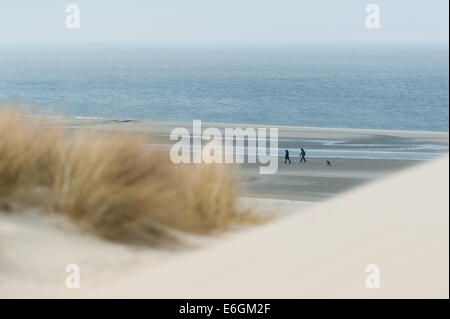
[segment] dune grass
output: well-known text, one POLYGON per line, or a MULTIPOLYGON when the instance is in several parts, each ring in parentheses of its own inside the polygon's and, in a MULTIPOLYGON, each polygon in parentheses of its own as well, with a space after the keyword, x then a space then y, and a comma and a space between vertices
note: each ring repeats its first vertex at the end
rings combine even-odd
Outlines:
POLYGON ((37 117, 30 117, 18 112, 2 111, 0 115, 0 198, 4 202, 10 199, 26 201, 40 188, 40 203, 47 211, 65 215, 83 230, 110 240, 121 241, 140 241, 156 244, 175 238, 169 234, 174 230, 202 234, 227 229, 232 226, 256 220, 247 212, 239 212, 237 206, 238 190, 235 167, 217 164, 172 164, 168 152, 146 148, 144 137, 121 133, 104 133, 81 131, 72 134, 62 129, 44 127, 37 117))
POLYGON ((5 197, 17 190, 32 186, 51 186, 54 180, 56 171, 54 170, 59 154, 58 146, 61 140, 61 131, 57 129, 44 130, 38 125, 37 120, 16 111, 10 110, 0 112, 0 197, 5 197))

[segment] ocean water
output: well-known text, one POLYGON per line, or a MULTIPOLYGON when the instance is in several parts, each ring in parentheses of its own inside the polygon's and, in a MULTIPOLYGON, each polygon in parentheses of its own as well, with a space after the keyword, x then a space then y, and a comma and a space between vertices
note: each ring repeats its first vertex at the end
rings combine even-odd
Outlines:
POLYGON ((94 117, 122 120, 189 121, 196 119, 209 122, 266 124, 323 127, 362 128, 432 131, 449 131, 449 78, 448 47, 369 47, 319 46, 269 48, 265 47, 232 48, 228 47, 206 48, 107 47, 87 45, 80 47, 0 47, 0 103, 17 102, 29 105, 35 110, 57 115, 80 117, 94 117))

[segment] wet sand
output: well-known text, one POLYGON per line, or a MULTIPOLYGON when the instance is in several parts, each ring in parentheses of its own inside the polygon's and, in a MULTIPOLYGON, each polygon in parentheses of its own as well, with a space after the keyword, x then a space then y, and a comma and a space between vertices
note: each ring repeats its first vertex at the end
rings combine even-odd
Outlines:
MULTIPOLYGON (((261 175, 258 170, 259 164, 241 164, 239 170, 245 197, 250 197, 307 201, 322 201, 366 183, 386 176, 448 152, 449 133, 352 129, 296 127, 288 126, 277 126, 279 138, 278 145, 280 152, 286 149, 290 149, 292 164, 284 164, 282 155, 278 159, 279 163, 277 173, 270 175, 261 175), (307 151, 307 163, 299 163, 298 151, 301 146, 307 151), (325 165, 326 160, 332 161, 330 167, 325 165)), ((149 136, 149 144, 153 147, 169 150, 173 143, 169 139, 170 131, 176 127, 185 127, 192 133, 192 123, 161 123, 141 121, 123 122, 95 119, 79 119, 61 118, 60 125, 74 129, 87 128, 108 131, 124 131, 149 136)), ((234 124, 202 123, 202 128, 216 127, 222 130, 227 127, 258 128, 258 125, 234 124)))
POLYGON ((282 157, 279 160, 279 168, 276 174, 270 175, 262 175, 258 173, 258 168, 254 165, 242 165, 240 172, 240 177, 243 182, 246 196, 253 197, 289 199, 308 201, 314 201, 325 200, 363 184, 401 170, 419 163, 418 161, 379 160, 357 159, 333 159, 331 168, 326 166, 324 160, 314 158, 308 159, 307 163, 298 163, 297 157, 294 163, 290 164, 284 164, 282 157))

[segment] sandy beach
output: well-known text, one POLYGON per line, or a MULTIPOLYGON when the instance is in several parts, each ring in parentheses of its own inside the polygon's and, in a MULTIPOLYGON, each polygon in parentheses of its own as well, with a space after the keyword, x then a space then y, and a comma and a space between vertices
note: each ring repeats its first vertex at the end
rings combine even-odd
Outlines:
MULTIPOLYGON (((257 164, 244 164, 240 166, 240 174, 246 197, 252 197, 306 201, 322 201, 371 181, 387 176, 392 173, 415 165, 426 159, 432 159, 448 152, 449 138, 448 133, 354 129, 320 128, 277 126, 279 138, 279 150, 290 149, 292 164, 286 165, 282 156, 278 158, 278 170, 276 174, 260 175, 257 164), (299 163, 298 151, 301 146, 307 150, 308 163, 299 163), (326 159, 331 161, 331 168, 325 165, 326 159)), ((122 131, 147 135, 152 148, 169 149, 174 142, 169 141, 170 131, 178 126, 192 130, 192 123, 165 123, 141 121, 121 122, 98 119, 71 119, 65 118, 59 120, 60 125, 75 130, 86 128, 104 131, 122 131)), ((263 126, 244 124, 203 123, 203 127, 216 127, 222 130, 228 127, 258 128, 263 126)))
MULTIPOLYGON (((7 298, 87 298, 109 297, 142 298, 359 298, 410 298, 427 297, 448 298, 448 155, 440 155, 433 146, 424 150, 437 158, 430 161, 358 158, 331 158, 332 167, 324 166, 324 157, 311 157, 306 164, 283 164, 280 157, 279 170, 275 175, 260 176, 255 165, 242 165, 238 176, 245 189, 239 205, 277 218, 263 226, 245 227, 212 236, 182 235, 187 247, 180 249, 146 247, 108 242, 80 231, 62 217, 42 214, 39 210, 21 205, 0 214, 0 298, 7 298), (65 287, 67 264, 79 265, 81 272, 81 289, 69 289, 65 287), (369 264, 380 265, 382 285, 380 289, 370 289, 364 284, 368 274, 365 270, 369 264)), ((431 133, 282 127, 280 131, 280 146, 286 148, 300 144, 306 148, 327 149, 322 141, 338 141, 360 150, 372 142, 372 150, 381 144, 384 148, 406 148, 406 152, 416 156, 417 145, 435 145, 442 153, 448 145, 448 133, 431 133)), ((86 127, 102 130, 121 130, 152 135, 152 147, 168 148, 167 132, 177 124, 113 123, 96 120, 62 119, 58 124, 75 130, 86 127)))

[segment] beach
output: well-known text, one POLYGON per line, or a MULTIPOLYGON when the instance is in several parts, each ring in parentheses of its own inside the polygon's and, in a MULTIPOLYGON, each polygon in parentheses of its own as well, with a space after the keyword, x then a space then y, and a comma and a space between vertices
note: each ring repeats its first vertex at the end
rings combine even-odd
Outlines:
MULTIPOLYGON (((128 298, 343 298, 357 297, 378 298, 395 297, 408 298, 427 297, 448 298, 448 154, 448 133, 279 127, 279 149, 305 147, 308 163, 298 163, 298 158, 293 156, 293 164, 284 164, 282 155, 278 157, 279 170, 273 175, 259 175, 257 163, 241 165, 237 173, 243 190, 239 203, 242 209, 250 208, 257 214, 273 216, 273 220, 263 225, 241 227, 208 236, 185 234, 181 236, 187 245, 177 249, 140 246, 110 242, 80 231, 61 216, 44 214, 38 209, 18 205, 11 210, 3 210, 0 215, 0 298, 97 298, 101 297, 128 298), (366 266, 374 263, 381 267, 382 289, 369 289, 365 286, 366 266), (66 274, 65 267, 70 264, 79 265, 81 273, 80 289, 68 289, 65 285, 66 274), (325 166, 325 160, 331 160, 331 166, 325 166), (411 284, 412 277, 418 284, 411 284)), ((57 121, 44 121, 46 125, 58 125, 74 131, 84 128, 106 132, 124 131, 149 137, 149 147, 164 150, 170 148, 169 134, 173 127, 190 127, 185 123, 118 122, 94 119, 77 119, 61 118, 57 121)), ((234 125, 213 124, 221 128, 234 125)))
MULTIPOLYGON (((448 152, 449 133, 381 130, 294 127, 290 126, 276 126, 278 130, 278 169, 276 174, 263 175, 258 173, 259 164, 243 164, 239 166, 241 182, 244 186, 244 196, 251 197, 317 202, 328 199, 336 195, 368 182, 387 176, 392 173, 415 165, 424 160, 435 158, 448 152), (301 146, 307 151, 307 163, 300 163, 298 154, 301 146), (284 149, 290 149, 292 164, 284 164, 284 149), (326 160, 331 161, 331 167, 326 167, 326 160)), ((102 131, 123 131, 131 133, 148 135, 149 147, 167 150, 176 142, 169 140, 170 132, 178 126, 192 130, 192 123, 166 123, 142 121, 120 122, 101 119, 67 119, 60 119, 60 125, 75 130, 86 128, 102 131)), ((237 124, 203 123, 203 127, 214 127, 220 129, 241 127, 250 128, 266 127, 249 124, 237 124)))

